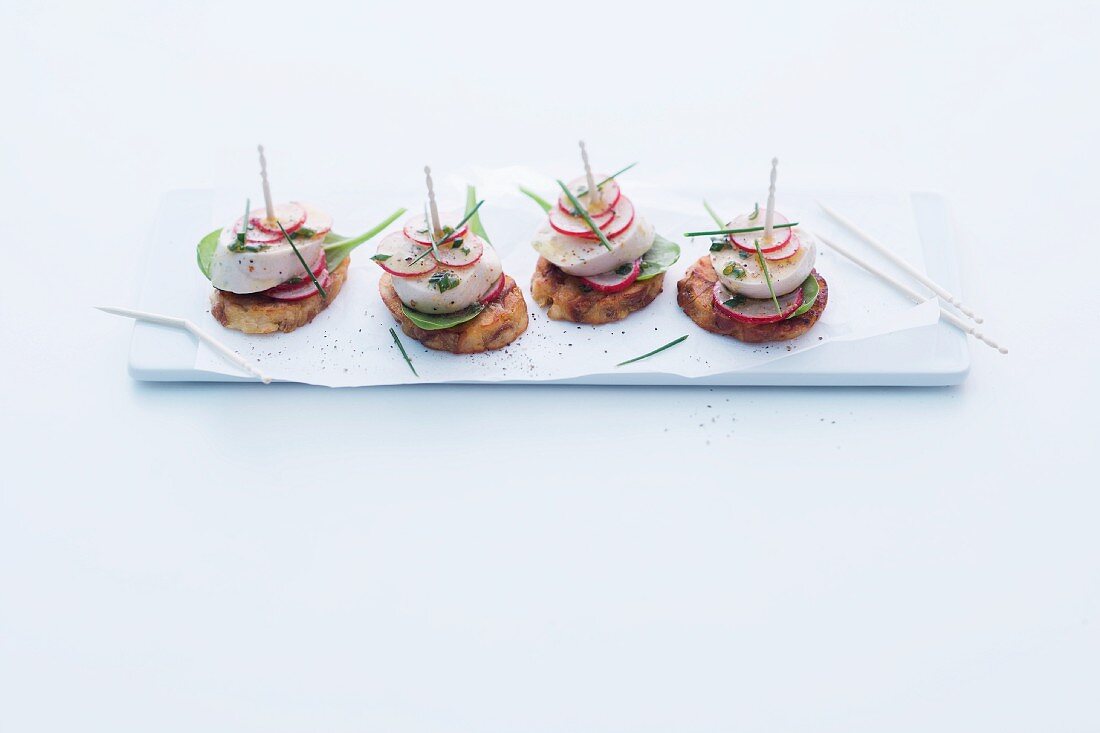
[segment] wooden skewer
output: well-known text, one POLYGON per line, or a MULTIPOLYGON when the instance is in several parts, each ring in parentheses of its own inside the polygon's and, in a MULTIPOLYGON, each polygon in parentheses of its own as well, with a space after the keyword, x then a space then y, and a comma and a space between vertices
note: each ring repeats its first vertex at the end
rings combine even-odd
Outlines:
POLYGON ((984 320, 969 309, 957 298, 896 255, 885 246, 859 227, 853 222, 824 204, 818 200, 818 205, 830 216, 847 228, 902 269, 926 286, 940 297, 976 323, 981 324, 984 320))
POLYGON ((434 185, 429 166, 425 166, 424 171, 426 178, 426 184, 428 193, 430 214, 431 219, 428 223, 434 233, 436 239, 442 238, 442 230, 434 190, 434 185))
POLYGON ((167 325, 183 329, 191 333, 216 351, 227 360, 244 369, 258 378, 265 384, 271 383, 271 378, 254 365, 201 329, 190 320, 147 312, 108 306, 95 306, 100 310, 107 313, 158 324, 167 325))
POLYGON ((262 186, 265 203, 267 222, 274 222, 275 216, 272 198, 268 179, 266 159, 263 146, 257 145, 261 170, 262 186))
POLYGON ((589 192, 589 210, 594 211, 599 208, 596 203, 600 201, 600 192, 594 178, 591 168, 585 144, 582 139, 579 144, 589 192))
MULTIPOLYGON (((888 283, 915 302, 922 303, 931 299, 926 297, 839 245, 814 232, 817 238, 839 254, 888 283)), ((940 311, 941 318, 1003 354, 1008 354, 1007 348, 999 345, 972 326, 941 306, 940 311)))
POLYGON ((777 175, 777 169, 778 159, 773 157, 770 178, 770 182, 766 208, 765 225, 763 239, 766 244, 770 244, 773 239, 773 231, 775 204, 775 190, 777 175))

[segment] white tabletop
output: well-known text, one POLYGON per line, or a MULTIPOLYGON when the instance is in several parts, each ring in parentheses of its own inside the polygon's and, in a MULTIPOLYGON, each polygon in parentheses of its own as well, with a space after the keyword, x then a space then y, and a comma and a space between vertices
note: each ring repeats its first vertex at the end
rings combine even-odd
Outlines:
POLYGON ((17 3, 0 10, 5 99, 0 177, 8 268, 0 294, 4 479, 0 491, 0 729, 7 731, 384 730, 417 731, 801 730, 1076 731, 1100 727, 1100 549, 1095 488, 1097 387, 1091 217, 1096 209, 1095 3, 925 3, 905 10, 858 2, 796 5, 634 4, 370 3, 339 11, 324 4, 17 3), (267 144, 275 190, 415 184, 425 161, 440 171, 521 164, 556 172, 573 170, 576 138, 607 164, 640 159, 649 179, 764 189, 770 156, 781 157, 780 187, 933 190, 947 195, 960 222, 965 294, 1010 355, 974 344, 971 378, 956 389, 441 387, 332 390, 296 386, 152 385, 132 382, 124 371, 131 323, 93 311, 92 304, 132 305, 144 246, 160 194, 177 187, 255 187, 254 143, 267 144))

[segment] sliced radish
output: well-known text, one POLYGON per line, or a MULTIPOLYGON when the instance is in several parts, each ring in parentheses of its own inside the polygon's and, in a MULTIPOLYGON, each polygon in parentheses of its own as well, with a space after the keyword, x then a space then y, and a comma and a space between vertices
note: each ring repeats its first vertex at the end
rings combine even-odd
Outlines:
POLYGON ((610 272, 580 278, 584 283, 593 289, 605 293, 615 293, 626 289, 636 281, 641 271, 641 257, 632 263, 625 264, 610 272))
POLYGON ((793 256, 799 249, 801 245, 799 238, 793 234, 788 241, 783 247, 776 249, 762 250, 765 259, 771 261, 781 260, 793 256))
MULTIPOLYGON (((265 294, 278 299, 298 299, 297 297, 283 298, 280 296, 298 291, 303 282, 307 282, 312 286, 312 282, 307 275, 295 277, 288 281, 266 291, 265 294)), ((324 250, 321 250, 318 255, 315 261, 310 268, 314 276, 320 281, 322 280, 322 275, 327 273, 327 259, 324 250)))
POLYGON ((327 234, 331 231, 333 223, 332 217, 326 213, 308 206, 306 219, 302 227, 310 230, 314 232, 314 236, 322 236, 327 234))
MULTIPOLYGON (((773 229, 773 239, 770 245, 765 246, 763 239, 763 231, 750 232, 742 234, 730 235, 730 240, 741 249, 752 252, 756 251, 755 240, 761 240, 761 251, 766 254, 771 251, 778 250, 787 245, 791 236, 791 229, 788 227, 780 229, 773 229)), ((765 222, 765 211, 760 209, 755 219, 750 219, 751 214, 742 214, 729 223, 726 228, 737 229, 763 227, 765 222)), ((773 225, 788 224, 788 219, 778 212, 774 212, 773 225)))
POLYGON ((437 247, 438 255, 434 254, 428 257, 435 257, 438 263, 449 267, 460 268, 471 266, 481 259, 484 249, 484 243, 480 238, 468 232, 465 236, 460 236, 441 244, 437 247))
MULTIPOLYGON (((613 208, 618 202, 621 195, 621 191, 617 181, 613 179, 604 184, 600 189, 601 206, 595 208, 601 214, 613 208)), ((587 191, 588 186, 586 177, 582 176, 571 181, 566 185, 591 215, 591 208, 587 191), (580 190, 587 193, 579 194, 580 190)), ((562 193, 558 200, 558 207, 567 214, 573 214, 574 208, 566 195, 562 193)), ((597 183, 607 177, 606 174, 594 174, 593 178, 597 183)))
POLYGON ((250 224, 258 230, 279 236, 283 236, 279 227, 280 223, 287 234, 292 233, 302 226, 306 218, 306 211, 301 205, 293 202, 285 204, 281 204, 274 207, 275 216, 277 221, 269 221, 266 217, 266 209, 262 208, 251 213, 250 224))
POLYGON ((738 322, 750 324, 764 324, 778 322, 792 315, 803 303, 802 287, 778 298, 780 313, 776 312, 775 303, 769 298, 750 298, 734 294, 719 281, 715 283, 713 290, 713 299, 715 307, 721 314, 738 322))
POLYGON ((635 209, 631 201, 626 196, 621 196, 614 209, 615 216, 610 225, 605 231, 608 237, 615 237, 620 235, 626 231, 634 221, 635 215, 635 209))
MULTIPOLYGON (((246 234, 246 243, 255 244, 269 244, 284 239, 282 234, 278 232, 272 233, 263 231, 256 227, 250 225, 246 234)), ((238 219, 234 224, 232 230, 235 236, 244 231, 243 226, 243 219, 238 219)))
POLYGON ((431 272, 436 269, 437 265, 436 261, 431 254, 426 254, 426 249, 408 238, 401 232, 392 232, 379 243, 375 257, 374 261, 387 272, 398 277, 417 277, 431 272))
MULTIPOLYGON (((264 293, 275 300, 289 301, 300 300, 320 294, 312 280, 307 277, 303 281, 288 288, 285 283, 264 293)), ((321 287, 326 289, 330 286, 332 279, 327 269, 322 269, 320 273, 316 274, 317 280, 321 287)))
MULTIPOLYGON (((549 223, 554 230, 565 235, 594 239, 598 239, 597 235, 593 232, 586 221, 581 217, 568 214, 559 208, 551 208, 549 212, 549 223)), ((604 230, 611 225, 614 219, 614 210, 610 210, 600 217, 591 217, 599 229, 604 230)))
POLYGON ((486 304, 500 297, 504 289, 505 280, 505 276, 502 274, 494 285, 483 295, 479 299, 478 303, 486 304))
MULTIPOLYGON (((429 246, 433 243, 426 217, 422 214, 409 219, 404 226, 404 233, 406 237, 424 246, 429 246)), ((445 234, 452 230, 465 217, 465 212, 459 211, 440 212, 440 222, 445 234)), ((463 225, 457 236, 462 236, 467 230, 467 226, 463 225)))

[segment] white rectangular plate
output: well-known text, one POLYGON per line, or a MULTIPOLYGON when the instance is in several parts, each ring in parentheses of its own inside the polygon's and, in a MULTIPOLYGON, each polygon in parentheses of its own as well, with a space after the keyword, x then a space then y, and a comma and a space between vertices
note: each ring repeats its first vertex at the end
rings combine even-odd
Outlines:
MULTIPOLYGON (((403 340, 422 376, 416 381, 393 348, 387 329, 393 324, 376 293, 377 272, 363 253, 374 251, 372 242, 357 251, 345 292, 315 322, 291 335, 247 336, 222 329, 210 316, 205 294, 210 291, 194 263, 194 246, 202 235, 231 218, 240 202, 211 191, 174 191, 165 196, 150 244, 138 308, 191 319, 243 354, 275 369, 275 375, 285 380, 337 385, 453 382, 672 385, 938 386, 961 383, 970 369, 966 335, 943 323, 906 328, 897 324, 886 333, 856 340, 808 338, 791 354, 781 345, 763 349, 704 332, 682 314, 675 303, 675 281, 707 249, 702 240, 688 241, 679 236, 685 228, 710 226, 696 199, 640 190, 636 198, 661 233, 683 246, 681 261, 666 275, 665 291, 651 306, 620 324, 592 327, 548 321, 532 301, 527 286, 534 258, 525 239, 541 216, 535 206, 486 187, 480 192, 499 208, 485 210, 486 226, 509 272, 524 290, 533 321, 530 330, 504 353, 466 357, 430 352, 408 338, 403 340), (619 369, 613 363, 643 353, 685 333, 692 335, 685 343, 651 359, 619 369), (347 344, 342 353, 333 342, 347 344), (358 351, 350 362, 349 347, 358 351)), ((887 204, 889 197, 847 195, 836 199, 877 232, 889 225, 899 251, 952 292, 960 292, 952 230, 944 201, 934 194, 913 194, 887 204)), ((189 334, 166 327, 136 323, 128 365, 133 378, 148 381, 255 381, 214 358, 189 334)), ((875 280, 824 248, 818 267, 830 284, 830 309, 856 314, 859 302, 880 303, 903 321, 908 304, 875 280)), ((360 193, 340 208, 340 194, 316 201, 338 201, 332 208, 341 233, 352 234, 402 203, 395 196, 371 196, 367 208, 360 193)), ((822 217, 808 196, 789 195, 787 212, 859 249, 860 244, 822 217)), ((712 197, 731 209, 750 200, 745 194, 712 197)), ((823 321, 813 332, 840 334, 848 324, 830 330, 823 321)))

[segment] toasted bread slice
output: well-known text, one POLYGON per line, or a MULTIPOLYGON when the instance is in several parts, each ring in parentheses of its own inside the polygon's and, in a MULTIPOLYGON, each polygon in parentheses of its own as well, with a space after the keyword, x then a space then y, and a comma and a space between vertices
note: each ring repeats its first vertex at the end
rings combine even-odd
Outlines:
POLYGON ((648 305, 662 292, 664 273, 644 281, 636 281, 629 287, 617 293, 604 293, 586 287, 581 279, 567 274, 540 256, 531 283, 532 295, 539 306, 547 309, 549 319, 589 324, 603 324, 621 320, 648 305))
POLYGON ((678 284, 677 302, 695 323, 704 329, 713 333, 729 336, 744 342, 757 343, 780 341, 793 339, 807 332, 817 321, 826 307, 828 299, 828 285, 815 269, 811 274, 817 279, 820 291, 812 307, 805 313, 797 317, 766 324, 747 324, 736 321, 720 313, 714 305, 713 288, 718 279, 708 254, 697 260, 678 284))
POLYGON ((331 271, 331 283, 326 289, 328 298, 324 298, 318 293, 302 300, 292 301, 280 301, 259 293, 251 294, 237 294, 215 289, 211 297, 211 313, 223 326, 251 334, 263 334, 292 331, 309 323, 336 298, 346 280, 350 256, 331 271))
POLYGON ((486 306, 484 310, 471 320, 450 328, 435 330, 426 330, 417 326, 403 313, 402 303, 393 286, 393 276, 387 273, 379 280, 379 291, 387 307, 406 335, 421 342, 427 348, 459 354, 479 353, 503 348, 514 341, 527 329, 529 321, 524 297, 513 279, 506 275, 502 294, 486 306))

